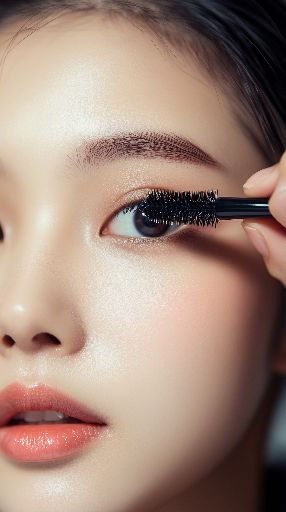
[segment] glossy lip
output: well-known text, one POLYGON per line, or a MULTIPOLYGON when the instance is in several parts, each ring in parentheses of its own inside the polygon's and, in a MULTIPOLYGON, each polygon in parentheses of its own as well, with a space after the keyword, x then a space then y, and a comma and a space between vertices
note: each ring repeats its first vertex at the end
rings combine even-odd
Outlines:
POLYGON ((107 425, 105 419, 94 413, 84 405, 76 401, 63 393, 44 384, 38 384, 27 386, 17 383, 13 383, 2 390, 0 394, 0 427, 6 426, 14 416, 22 412, 29 411, 51 410, 58 411, 87 423, 91 423, 101 425, 107 425))

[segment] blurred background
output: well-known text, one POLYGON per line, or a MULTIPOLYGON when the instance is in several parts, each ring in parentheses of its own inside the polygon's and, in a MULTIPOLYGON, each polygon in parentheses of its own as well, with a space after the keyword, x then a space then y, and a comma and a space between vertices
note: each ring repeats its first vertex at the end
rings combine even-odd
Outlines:
POLYGON ((265 454, 268 465, 277 465, 284 464, 286 468, 286 376, 283 380, 283 387, 282 392, 277 402, 276 408, 272 419, 267 441, 265 454))
POLYGON ((281 377, 282 385, 282 389, 276 404, 266 439, 265 450, 265 462, 266 466, 264 487, 265 497, 265 508, 262 512, 286 512, 286 377, 281 377))

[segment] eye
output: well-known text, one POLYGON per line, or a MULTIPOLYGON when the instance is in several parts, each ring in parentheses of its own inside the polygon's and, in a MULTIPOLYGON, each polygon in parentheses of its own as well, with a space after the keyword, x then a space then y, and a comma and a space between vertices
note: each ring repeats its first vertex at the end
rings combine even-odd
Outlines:
POLYGON ((103 228, 102 234, 113 234, 126 237, 150 237, 152 238, 161 236, 179 229, 181 226, 162 223, 156 223, 152 221, 143 213, 138 210, 139 202, 127 205, 121 208, 108 222, 107 227, 103 228), (130 211, 123 211, 129 206, 130 211))

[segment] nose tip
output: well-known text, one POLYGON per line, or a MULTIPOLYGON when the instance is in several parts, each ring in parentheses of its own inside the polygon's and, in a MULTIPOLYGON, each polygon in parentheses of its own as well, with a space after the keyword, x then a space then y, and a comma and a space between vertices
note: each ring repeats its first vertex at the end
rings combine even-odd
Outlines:
POLYGON ((13 259, 9 261, 9 272, 4 274, 0 289, 0 353, 10 358, 10 353, 18 354, 19 351, 29 353, 47 350, 51 354, 55 349, 58 356, 70 354, 80 351, 85 343, 85 329, 80 310, 81 306, 76 287, 72 287, 73 272, 68 274, 66 260, 64 265, 59 257, 58 262, 53 262, 46 253, 41 253, 41 257, 37 258, 34 252, 31 257, 33 261, 22 259, 18 262, 13 259))
POLYGON ((12 349, 18 352, 29 353, 56 350, 57 355, 65 355, 81 351, 85 343, 85 331, 80 317, 76 314, 71 314, 74 310, 73 303, 64 305, 61 301, 48 301, 46 296, 46 300, 40 300, 34 296, 27 296, 21 302, 21 306, 16 307, 11 294, 0 306, 0 352, 4 355, 8 355, 12 349))

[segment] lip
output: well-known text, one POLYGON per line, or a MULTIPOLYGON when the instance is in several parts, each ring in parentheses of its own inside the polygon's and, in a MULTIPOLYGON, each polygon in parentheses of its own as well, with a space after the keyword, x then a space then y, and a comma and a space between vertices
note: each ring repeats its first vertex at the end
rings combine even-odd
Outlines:
POLYGON ((29 386, 25 386, 19 383, 13 383, 0 392, 0 427, 7 425, 14 416, 22 412, 38 410, 50 410, 59 411, 67 415, 80 420, 85 423, 94 423, 100 425, 107 425, 104 418, 94 413, 84 405, 66 395, 62 392, 54 389, 47 385, 41 384, 37 384, 29 386))
POLYGON ((17 382, 6 387, 0 394, 0 450, 8 457, 21 462, 46 462, 64 458, 77 452, 90 442, 105 436, 107 423, 104 418, 92 412, 86 407, 63 393, 46 385, 39 384, 26 387, 17 382), (55 410, 78 419, 84 423, 55 423, 7 425, 14 416, 22 412, 34 410, 55 410))

